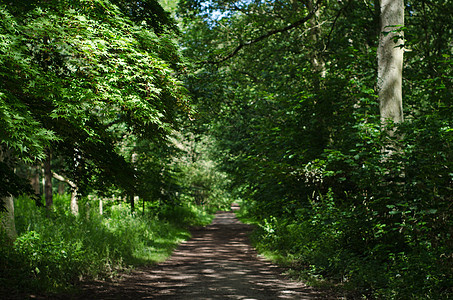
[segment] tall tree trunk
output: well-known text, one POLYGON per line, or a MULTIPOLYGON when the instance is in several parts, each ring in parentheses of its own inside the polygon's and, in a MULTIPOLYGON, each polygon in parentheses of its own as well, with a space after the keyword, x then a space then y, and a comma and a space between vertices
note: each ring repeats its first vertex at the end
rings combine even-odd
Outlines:
POLYGON ((41 189, 40 180, 40 174, 42 171, 42 167, 39 165, 34 165, 30 167, 30 177, 29 175, 31 185, 34 193, 34 197, 33 197, 37 207, 43 207, 41 193, 40 187, 41 189))
POLYGON ((32 165, 31 170, 30 182, 34 192, 36 195, 40 195, 41 194, 40 187, 40 167, 38 166, 33 166, 32 165))
POLYGON ((404 0, 380 0, 380 15, 381 29, 378 50, 377 48, 378 70, 378 90, 379 94, 381 122, 384 124, 390 121, 398 123, 403 121, 402 94, 403 48, 403 31, 394 32, 404 25, 404 0))
MULTIPOLYGON (((15 225, 14 202, 13 196, 9 195, 10 196, 6 196, 0 197, 1 206, 6 210, 4 211, 0 211, 0 230, 4 230, 11 241, 14 241, 17 237, 17 233, 15 225)), ((1 144, 0 146, 0 162, 4 163, 9 164, 11 156, 9 149, 5 149, 1 144)))
MULTIPOLYGON (((130 200, 131 210, 132 214, 135 210, 135 203, 137 199, 137 198, 134 194, 130 195, 130 200)), ((131 161, 134 166, 134 170, 136 171, 137 169, 135 165, 136 165, 138 156, 137 153, 132 153, 131 161)), ((135 178, 131 178, 131 180, 135 180, 135 178)), ((134 182, 134 187, 136 184, 136 182, 134 182)))
POLYGON ((44 194, 45 192, 45 197, 46 209, 51 210, 53 206, 53 200, 52 185, 52 181, 51 160, 51 154, 50 150, 48 150, 46 158, 44 161, 44 171, 45 185, 45 189, 44 194))
POLYGON ((14 204, 14 200, 12 196, 6 196, 8 197, 3 197, 1 200, 6 211, 0 213, 1 227, 5 230, 8 237, 13 241, 17 238, 17 233, 15 225, 14 204))
POLYGON ((103 200, 100 196, 99 198, 99 214, 102 215, 103 215, 103 200))
POLYGON ((73 159, 74 166, 73 173, 74 182, 69 181, 65 181, 71 186, 72 191, 71 198, 71 212, 76 215, 77 215, 79 210, 78 201, 78 194, 79 190, 78 189, 83 181, 81 176, 84 174, 83 169, 84 162, 82 158, 82 151, 78 148, 77 143, 74 148, 73 159))
POLYGON ((65 186, 63 182, 59 182, 58 187, 58 193, 59 195, 63 195, 65 192, 65 186))
MULTIPOLYGON (((321 38, 321 27, 320 29, 321 24, 319 23, 320 9, 318 8, 315 12, 313 17, 308 21, 310 28, 310 38, 313 44, 313 50, 310 55, 311 64, 314 70, 321 78, 325 78, 326 72, 325 63, 321 55, 321 51, 319 45, 323 42, 321 38)), ((315 1, 308 1, 307 4, 309 11, 312 11, 315 7, 315 1)), ((316 84, 319 85, 319 80, 318 78, 316 84)))
POLYGON ((72 187, 72 190, 70 204, 71 213, 74 215, 78 215, 79 210, 78 199, 78 191, 77 186, 73 186, 75 187, 72 187))
POLYGON ((135 210, 135 199, 134 195, 130 195, 129 198, 130 198, 131 212, 133 213, 135 210))

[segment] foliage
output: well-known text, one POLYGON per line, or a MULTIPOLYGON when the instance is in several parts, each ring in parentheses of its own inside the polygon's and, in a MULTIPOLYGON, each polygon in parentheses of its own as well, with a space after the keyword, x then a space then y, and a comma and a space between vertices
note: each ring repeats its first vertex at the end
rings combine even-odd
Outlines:
POLYGON ((37 209, 30 198, 20 198, 16 200, 17 224, 19 236, 12 248, 2 241, 0 259, 2 288, 1 293, 36 292, 46 293, 66 290, 83 279, 96 278, 106 278, 127 267, 159 262, 167 258, 179 243, 190 236, 187 230, 188 225, 200 225, 209 222, 213 218, 195 207, 185 208, 161 208, 161 213, 148 213, 142 216, 138 213, 132 214, 125 204, 117 204, 109 206, 104 215, 99 215, 96 210, 85 205, 77 218, 68 212, 69 196, 57 197, 55 202, 56 210, 49 216, 45 208, 37 209))
POLYGON ((196 135, 192 133, 185 134, 187 135, 180 134, 176 136, 174 140, 178 148, 181 152, 177 155, 173 157, 173 164, 178 170, 178 180, 180 187, 180 199, 185 203, 191 203, 197 206, 203 205, 209 211, 215 211, 218 209, 229 209, 232 201, 232 197, 228 191, 230 182, 226 173, 219 170, 219 167, 215 160, 215 148, 213 139, 205 135, 196 135))
MULTIPOLYGON (((2 247, 2 265, 12 272, 20 270, 48 286, 65 285, 49 275, 82 266, 78 275, 100 274, 110 267, 146 260, 153 245, 141 239, 154 240, 162 225, 159 219, 195 224, 200 218, 209 223, 208 210, 227 206, 233 197, 239 199, 259 228, 255 236, 258 249, 276 253, 301 273, 350 289, 359 297, 393 299, 417 298, 446 299, 453 297, 452 191, 453 187, 452 20, 453 1, 406 1, 405 41, 404 102, 404 123, 381 125, 376 87, 376 50, 379 33, 379 1, 292 1, 180 0, 176 14, 184 38, 174 41, 175 24, 154 0, 130 3, 118 0, 48 1, 0 1, 0 154, 7 153, 11 161, 0 161, 1 196, 23 192, 25 185, 13 171, 18 162, 34 162, 43 158, 47 149, 52 149, 58 171, 77 183, 83 195, 115 196, 141 196, 144 217, 126 213, 123 206, 109 204, 108 219, 95 215, 75 217, 57 210, 45 219, 39 209, 23 214, 33 221, 17 220, 21 235, 14 248, 2 247), (99 263, 86 270, 81 255, 99 263), (186 126, 179 134, 171 133, 178 125, 186 126), (121 237, 128 244, 116 242, 113 236, 121 237), (192 100, 189 115, 187 101, 188 93, 192 100), (147 216, 146 207, 154 211, 147 216), (203 210, 194 204, 205 204, 203 210), (178 79, 184 74, 184 84, 178 79)), ((77 278, 61 276, 66 282, 77 278)))
POLYGON ((133 179, 135 169, 128 157, 122 153, 122 145, 130 140, 155 140, 164 138, 175 125, 177 115, 184 111, 187 100, 184 89, 174 72, 181 68, 181 59, 172 34, 166 30, 171 22, 156 1, 145 1, 154 8, 155 15, 140 15, 140 7, 131 7, 121 1, 115 1, 118 7, 105 0, 90 1, 37 1, 29 3, 2 1, 1 6, 2 22, 1 29, 2 39, 0 63, 1 72, 0 99, 1 111, 0 116, 2 145, 23 161, 32 162, 43 158, 45 150, 49 148, 65 161, 65 168, 59 172, 78 184, 80 192, 86 195, 104 185, 110 185, 129 194, 137 194, 137 186, 133 179))
MULTIPOLYGON (((221 169, 227 173, 237 196, 244 199, 249 217, 259 224, 256 243, 259 250, 277 252, 303 273, 352 289, 357 296, 384 299, 447 299, 452 297, 452 219, 451 193, 452 185, 452 89, 451 16, 434 1, 411 2, 406 3, 404 94, 405 123, 384 128, 380 123, 379 104, 376 93, 376 48, 378 41, 379 9, 377 1, 281 1, 276 4, 266 1, 182 1, 180 15, 184 20, 186 55, 193 59, 195 70, 186 80, 198 113, 196 121, 206 134, 214 136, 221 169), (317 11, 305 20, 317 3, 317 11)), ((451 7, 452 1, 441 2, 446 7, 451 7)))

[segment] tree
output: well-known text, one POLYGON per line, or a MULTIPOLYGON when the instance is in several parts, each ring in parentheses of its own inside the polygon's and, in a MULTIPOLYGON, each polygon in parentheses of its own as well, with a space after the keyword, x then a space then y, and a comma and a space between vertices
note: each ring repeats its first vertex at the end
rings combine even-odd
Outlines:
POLYGON ((44 187, 44 191, 46 207, 49 211, 53 209, 53 192, 52 177, 53 179, 51 162, 52 160, 52 155, 50 151, 48 151, 47 156, 43 163, 44 175, 44 180, 45 184, 44 187))
POLYGON ((404 0, 380 0, 380 15, 381 31, 379 39, 379 44, 377 52, 378 64, 378 87, 381 119, 383 123, 390 121, 397 123, 403 122, 402 82, 403 62, 404 45, 403 40, 404 12, 404 0))
POLYGON ((0 182, 2 186, 0 196, 0 230, 3 231, 4 230, 9 238, 14 241, 17 236, 17 233, 15 228, 14 209, 14 205, 13 196, 6 190, 5 192, 5 186, 10 183, 10 178, 14 178, 14 174, 4 174, 9 173, 8 166, 10 158, 9 151, 4 149, 0 145, 0 167, 2 171, 2 178, 0 182))
MULTIPOLYGON (((139 6, 130 7, 125 2, 117 1, 120 8, 105 0, 89 1, 20 1, 14 2, 2 1, 1 12, 3 16, 1 26, 2 42, 1 53, 0 113, 2 143, 12 150, 12 156, 29 163, 45 158, 46 149, 50 149, 54 157, 63 158, 65 168, 56 172, 76 185, 80 194, 85 195, 89 192, 110 185, 120 189, 126 194, 135 194, 137 186, 134 181, 135 172, 131 159, 122 153, 122 145, 129 136, 139 139, 163 139, 175 125, 177 114, 186 110, 186 95, 181 83, 176 77, 175 68, 180 68, 180 56, 171 35, 166 32, 166 15, 161 9, 150 15, 139 6)), ((156 1, 145 1, 144 5, 158 6, 156 1)), ((15 193, 20 191, 10 191, 15 185, 4 189, 15 193)))
POLYGON ((110 1, 119 6, 122 12, 137 24, 141 24, 145 23, 146 28, 155 32, 155 33, 160 35, 165 33, 169 30, 176 30, 176 26, 174 20, 170 17, 170 13, 164 10, 159 1, 155 0, 133 1, 115 0, 110 1))
POLYGON ((251 213, 263 227, 261 247, 292 257, 301 257, 300 264, 318 266, 314 275, 347 277, 347 282, 364 288, 364 297, 404 298, 409 295, 436 298, 451 294, 451 261, 447 254, 451 248, 451 229, 452 149, 452 39, 452 0, 432 1, 390 1, 188 1, 182 1, 186 52, 196 63, 197 69, 187 80, 198 113, 194 129, 215 136, 222 170, 227 171, 239 196, 247 201, 251 213), (296 23, 309 13, 309 5, 322 4, 306 23, 296 23), (397 148, 390 157, 383 149, 397 148), (404 50, 406 75, 402 81, 404 50), (405 103, 404 119, 402 104, 403 87, 405 103), (381 130, 396 125, 398 134, 393 130, 381 130), (394 274, 402 275, 396 282, 394 274))

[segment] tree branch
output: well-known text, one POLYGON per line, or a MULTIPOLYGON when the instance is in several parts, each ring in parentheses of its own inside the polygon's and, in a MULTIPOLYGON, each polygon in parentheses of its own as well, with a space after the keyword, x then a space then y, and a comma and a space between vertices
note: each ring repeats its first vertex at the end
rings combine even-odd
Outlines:
POLYGON ((331 36, 334 30, 336 23, 343 12, 344 10, 348 8, 351 2, 352 1, 348 1, 348 3, 344 6, 340 8, 332 24, 331 29, 327 37, 327 45, 325 46, 325 50, 327 50, 330 46, 331 40, 331 36))
POLYGON ((60 181, 67 183, 70 187, 74 189, 78 187, 76 185, 75 183, 71 181, 67 178, 61 175, 57 174, 53 172, 52 173, 53 178, 54 178, 60 181))
POLYGON ((240 43, 234 50, 224 57, 217 60, 206 60, 200 64, 219 64, 228 60, 235 56, 239 51, 245 47, 250 46, 263 40, 273 35, 291 30, 303 24, 313 17, 318 9, 319 5, 322 0, 318 0, 311 11, 303 18, 285 27, 278 29, 272 30, 254 39, 244 42, 240 43))
POLYGON ((78 193, 78 189, 76 184, 67 178, 53 172, 52 173, 53 178, 66 183, 70 186, 72 190, 71 195, 70 209, 72 214, 77 215, 79 210, 78 205, 77 197, 78 193))

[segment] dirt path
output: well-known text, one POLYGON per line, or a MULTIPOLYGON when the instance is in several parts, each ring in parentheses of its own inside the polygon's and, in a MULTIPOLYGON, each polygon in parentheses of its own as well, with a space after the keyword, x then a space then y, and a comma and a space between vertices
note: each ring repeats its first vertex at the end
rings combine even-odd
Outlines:
POLYGON ((280 275, 280 269, 266 260, 259 257, 250 245, 247 236, 252 228, 239 222, 233 213, 226 212, 217 214, 212 224, 204 228, 192 232, 193 238, 181 244, 169 260, 156 266, 136 270, 116 283, 101 282, 97 284, 86 286, 81 296, 85 299, 229 299, 331 299, 335 299, 302 284, 286 279, 280 275))

